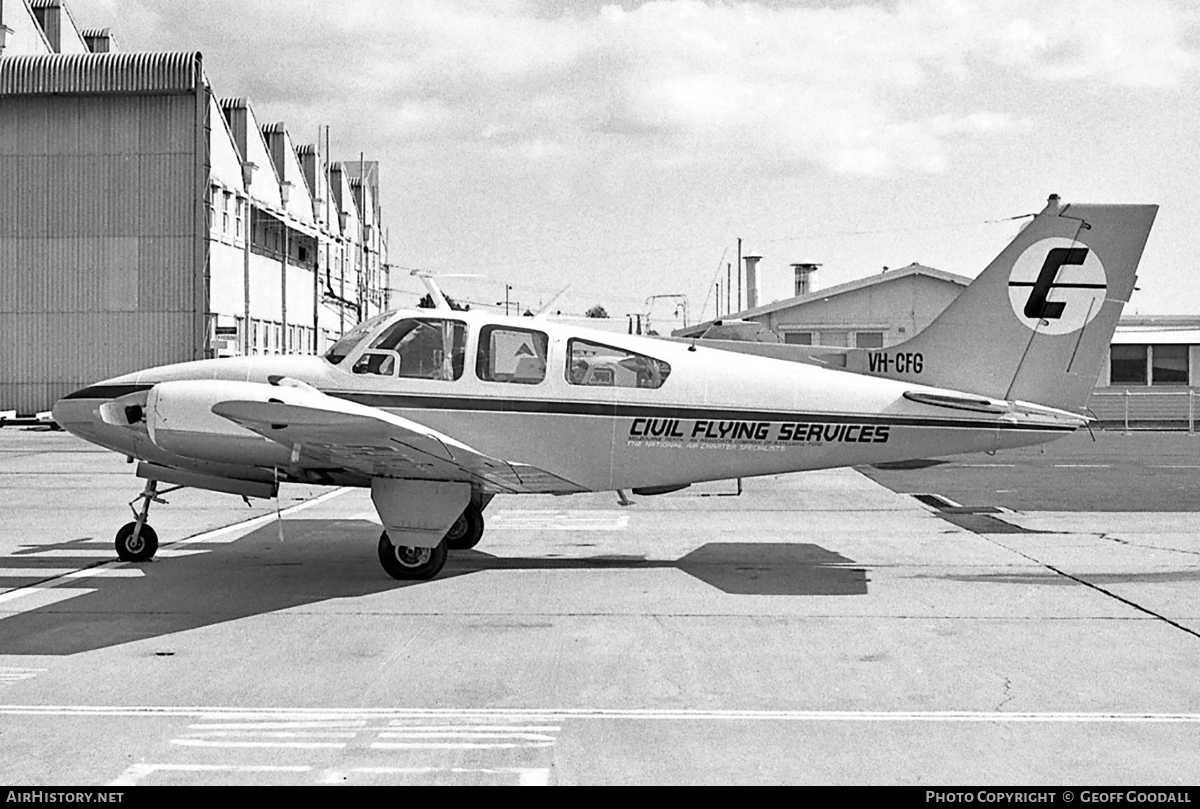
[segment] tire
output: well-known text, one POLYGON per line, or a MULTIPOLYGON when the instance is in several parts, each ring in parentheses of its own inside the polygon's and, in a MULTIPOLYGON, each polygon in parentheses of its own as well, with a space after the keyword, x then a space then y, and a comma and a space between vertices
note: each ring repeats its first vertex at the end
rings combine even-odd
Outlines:
POLYGON ((117 533, 115 543, 117 555, 124 562, 142 562, 150 560, 155 554, 158 548, 158 539, 155 531, 147 524, 143 524, 140 534, 135 537, 136 522, 132 522, 123 526, 117 533))
POLYGON ((444 543, 450 550, 464 550, 474 548, 481 540, 484 530, 484 518, 482 512, 476 504, 470 503, 445 535, 444 543))
POLYGON ((378 546, 379 560, 384 569, 392 578, 403 581, 432 579, 440 572, 447 558, 447 550, 445 540, 433 548, 419 548, 394 545, 385 530, 381 535, 378 546))

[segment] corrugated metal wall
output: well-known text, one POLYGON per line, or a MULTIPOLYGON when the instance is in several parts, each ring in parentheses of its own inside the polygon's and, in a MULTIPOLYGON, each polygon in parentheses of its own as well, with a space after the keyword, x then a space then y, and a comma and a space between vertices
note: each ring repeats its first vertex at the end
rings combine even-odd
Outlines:
POLYGON ((0 409, 15 408, 23 412, 48 409, 56 398, 91 381, 153 365, 193 358, 196 311, 197 100, 194 94, 76 96, 0 95, 0 409))

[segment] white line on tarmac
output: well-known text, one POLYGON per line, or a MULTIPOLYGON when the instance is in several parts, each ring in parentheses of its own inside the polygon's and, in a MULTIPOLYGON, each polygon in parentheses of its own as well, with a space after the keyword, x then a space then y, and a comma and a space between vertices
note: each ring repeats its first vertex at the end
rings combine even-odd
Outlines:
POLYGON ((158 771, 173 772, 234 772, 257 773, 282 772, 300 773, 312 771, 311 766, 230 765, 182 764, 134 764, 115 780, 110 782, 109 786, 135 786, 142 779, 158 771))
POLYGON ((232 537, 226 535, 241 531, 248 532, 260 526, 274 521, 279 517, 286 517, 310 508, 351 491, 351 488, 339 488, 312 499, 280 511, 278 515, 273 513, 254 518, 228 526, 199 534, 170 544, 185 545, 200 543, 226 543, 235 541, 245 535, 245 532, 232 537))
POLYGON ((1054 468, 1110 468, 1110 464, 1055 464, 1054 468))
POLYGON ((281 748, 304 749, 341 749, 347 747, 347 742, 288 742, 284 741, 274 742, 242 741, 212 741, 200 739, 172 739, 170 743, 182 746, 214 748, 281 748))
MULTIPOLYGON (((0 567, 0 579, 15 578, 22 578, 47 579, 64 576, 77 571, 77 568, 6 568, 0 567)), ((117 569, 107 568, 88 569, 91 577, 117 578, 129 578, 145 576, 144 571, 136 568, 117 569)))
POLYGON ((130 706, 56 706, 0 705, 0 715, 53 716, 195 717, 208 719, 227 718, 285 720, 290 717, 316 719, 455 719, 483 721, 506 719, 561 722, 569 720, 708 721, 732 720, 737 721, 931 722, 1073 723, 1200 723, 1200 713, 1166 712, 1048 712, 886 711, 693 710, 550 708, 514 709, 329 709, 306 708, 248 709, 220 707, 130 706))
POLYGON ((376 742, 369 745, 373 749, 389 750, 394 749, 414 750, 418 749, 443 750, 464 750, 541 748, 553 746, 554 741, 546 742, 500 743, 444 742, 376 742))
POLYGON ((550 735, 535 733, 487 732, 441 731, 428 732, 415 729, 411 732, 380 732, 378 738, 387 739, 451 738, 456 739, 509 739, 539 741, 554 741, 555 737, 550 735))
MULTIPOLYGON (((165 544, 157 555, 164 558, 177 557, 210 552, 206 550, 178 549, 173 546, 212 542, 233 542, 259 526, 317 505, 347 492, 348 488, 341 488, 283 510, 277 514, 269 514, 203 533, 178 541, 165 544), (229 538, 219 538, 237 533, 229 538)), ((82 578, 107 576, 109 571, 125 569, 129 563, 115 561, 103 565, 81 569, 41 583, 36 586, 15 589, 0 595, 0 604, 26 595, 37 594, 82 578)), ((93 551, 84 549, 77 551, 44 551, 27 555, 43 557, 56 555, 82 557, 111 557, 114 551, 93 551)), ((24 610, 17 610, 7 615, 18 614, 24 610)), ((0 615, 0 619, 8 616, 0 615)))

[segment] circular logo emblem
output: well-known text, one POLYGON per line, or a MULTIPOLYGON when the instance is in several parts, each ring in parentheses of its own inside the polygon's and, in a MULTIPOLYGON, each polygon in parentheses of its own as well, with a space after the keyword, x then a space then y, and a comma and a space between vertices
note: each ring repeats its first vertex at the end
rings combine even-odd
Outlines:
POLYGON ((1107 289, 1107 277, 1100 259, 1092 249, 1075 240, 1063 237, 1050 237, 1035 242, 1018 257, 1012 268, 1008 285, 1010 302, 1017 317, 1026 327, 1044 334, 1061 335, 1080 330, 1098 314, 1104 302, 1107 289))

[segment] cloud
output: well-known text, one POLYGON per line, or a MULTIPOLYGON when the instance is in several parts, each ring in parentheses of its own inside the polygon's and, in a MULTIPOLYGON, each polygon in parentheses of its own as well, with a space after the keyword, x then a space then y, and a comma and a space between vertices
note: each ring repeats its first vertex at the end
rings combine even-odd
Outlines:
POLYGON ((658 166, 700 165, 740 155, 851 175, 945 171, 961 142, 1002 136, 1022 116, 1011 108, 1014 83, 1033 93, 1052 87, 1102 85, 1172 93, 1196 78, 1200 21, 1191 6, 1165 2, 1038 2, 1034 0, 921 0, 823 7, 668 0, 599 8, 517 2, 404 2, 298 0, 286 3, 128 3, 142 39, 204 50, 222 83, 217 92, 254 97, 257 107, 280 109, 350 127, 357 139, 388 138, 413 149, 460 149, 502 160, 613 159, 658 166))

